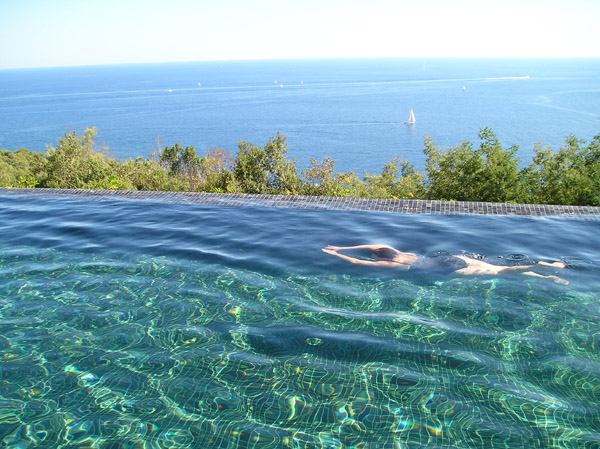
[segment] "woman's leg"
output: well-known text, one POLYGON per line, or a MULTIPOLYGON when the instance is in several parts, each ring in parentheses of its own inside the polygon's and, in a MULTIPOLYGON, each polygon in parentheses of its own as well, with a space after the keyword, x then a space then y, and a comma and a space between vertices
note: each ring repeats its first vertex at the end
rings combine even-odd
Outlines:
POLYGON ((516 272, 528 270, 534 267, 534 265, 510 266, 493 265, 483 261, 459 255, 460 256, 454 256, 464 261, 468 266, 456 271, 456 273, 466 275, 495 275, 508 272, 516 272))
POLYGON ((564 285, 568 285, 569 283, 568 281, 557 276, 551 275, 543 275, 530 271, 526 271, 520 274, 524 275, 539 278, 552 280, 556 283, 564 285))
POLYGON ((559 268, 566 268, 566 264, 565 263, 556 261, 557 262, 548 262, 540 261, 536 264, 543 266, 559 268))
MULTIPOLYGON (((474 259, 464 256, 454 256, 468 263, 466 267, 456 271, 457 274, 466 275, 495 275, 509 273, 518 273, 529 276, 554 280, 555 283, 568 284, 567 281, 556 276, 545 276, 527 270, 529 270, 537 265, 500 266, 498 265, 493 265, 483 261, 474 259)), ((565 264, 561 262, 555 262, 551 263, 547 262, 538 262, 538 265, 559 268, 565 268, 565 264)))

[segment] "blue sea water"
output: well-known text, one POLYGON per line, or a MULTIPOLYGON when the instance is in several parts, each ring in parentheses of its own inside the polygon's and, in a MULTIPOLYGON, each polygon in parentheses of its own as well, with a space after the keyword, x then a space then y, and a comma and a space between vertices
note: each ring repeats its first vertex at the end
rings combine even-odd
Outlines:
POLYGON ((160 139, 161 146, 174 144, 193 145, 202 154, 207 148, 222 147, 235 154, 240 139, 262 145, 279 131, 288 138, 289 157, 298 159, 300 168, 307 167, 311 158, 332 157, 338 171, 375 172, 395 156, 413 163, 419 170, 424 168, 423 142, 425 133, 430 135, 436 144, 447 147, 469 140, 475 142, 481 128, 490 127, 505 146, 517 143, 522 166, 530 163, 535 141, 558 148, 569 133, 588 141, 600 132, 600 60, 562 59, 549 60, 467 59, 374 59, 370 60, 315 60, 216 62, 9 70, 0 71, 0 148, 13 150, 22 147, 43 152, 47 144, 54 144, 66 131, 95 126, 99 129, 99 138, 117 158, 147 157, 160 139), (414 126, 403 125, 411 108, 415 110, 417 122, 414 126))
POLYGON ((42 447, 155 448, 499 448, 598 447, 600 443, 600 248, 597 219, 415 215, 386 213, 215 206, 144 201, 106 200, 1 192, 0 199, 0 446, 10 448, 42 447), (569 268, 542 268, 539 273, 558 274, 570 282, 567 286, 523 276, 468 278, 451 275, 415 276, 409 272, 352 265, 320 251, 326 245, 349 245, 380 242, 425 255, 475 253, 493 263, 514 264, 540 259, 562 259, 569 268))

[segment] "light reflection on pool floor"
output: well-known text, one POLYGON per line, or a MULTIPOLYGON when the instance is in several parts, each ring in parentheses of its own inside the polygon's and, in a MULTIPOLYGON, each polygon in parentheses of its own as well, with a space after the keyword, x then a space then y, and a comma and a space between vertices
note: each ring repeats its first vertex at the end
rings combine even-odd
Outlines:
POLYGON ((3 447, 136 448, 319 448, 600 447, 600 305, 594 291, 576 290, 535 279, 447 279, 427 286, 404 279, 363 278, 348 274, 295 274, 292 270, 284 276, 173 257, 97 255, 13 245, 0 252, 0 435, 3 447))

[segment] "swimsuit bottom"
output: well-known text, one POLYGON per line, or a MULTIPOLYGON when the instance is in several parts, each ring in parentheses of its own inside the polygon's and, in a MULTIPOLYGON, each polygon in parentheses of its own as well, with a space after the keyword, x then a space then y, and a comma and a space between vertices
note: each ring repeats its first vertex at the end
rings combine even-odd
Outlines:
POLYGON ((454 256, 440 255, 441 256, 429 257, 425 257, 419 256, 415 262, 409 266, 409 270, 413 272, 439 274, 449 274, 468 266, 466 262, 463 260, 454 256))

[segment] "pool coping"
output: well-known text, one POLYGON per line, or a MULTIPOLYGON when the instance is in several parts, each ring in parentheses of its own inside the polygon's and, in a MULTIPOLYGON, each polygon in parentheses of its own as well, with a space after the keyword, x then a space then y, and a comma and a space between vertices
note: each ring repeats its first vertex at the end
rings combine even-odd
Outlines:
POLYGON ((528 216, 558 216, 578 218, 600 218, 600 207, 482 202, 402 199, 281 195, 229 193, 186 192, 68 189, 28 188, 10 188, 0 187, 0 194, 11 194, 28 197, 45 196, 99 200, 115 200, 156 201, 168 203, 186 203, 225 206, 270 207, 323 210, 368 211, 415 214, 458 215, 505 215, 528 216))

